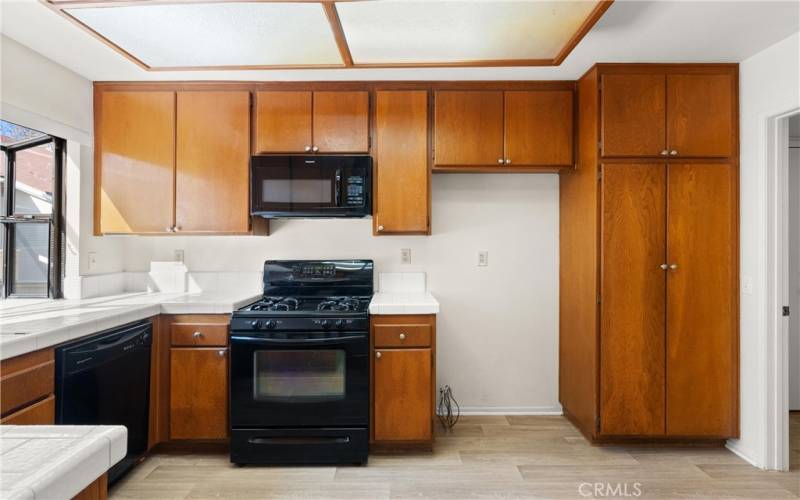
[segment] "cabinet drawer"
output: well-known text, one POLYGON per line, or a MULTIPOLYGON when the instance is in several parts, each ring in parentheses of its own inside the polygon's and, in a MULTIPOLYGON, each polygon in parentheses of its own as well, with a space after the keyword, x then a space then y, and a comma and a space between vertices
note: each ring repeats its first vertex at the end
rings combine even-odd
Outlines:
POLYGON ((0 419, 0 424, 7 425, 53 425, 55 422, 55 398, 52 394, 43 400, 23 408, 0 419))
POLYGON ((41 399, 54 392, 54 350, 32 352, 26 355, 4 361, 0 366, 0 414, 4 415, 35 401, 41 399))
POLYGON ((430 347, 431 343, 431 327, 427 324, 382 324, 376 323, 374 326, 374 345, 376 348, 393 347, 430 347))
POLYGON ((228 338, 228 324, 199 323, 170 323, 171 342, 172 346, 226 346, 228 338))

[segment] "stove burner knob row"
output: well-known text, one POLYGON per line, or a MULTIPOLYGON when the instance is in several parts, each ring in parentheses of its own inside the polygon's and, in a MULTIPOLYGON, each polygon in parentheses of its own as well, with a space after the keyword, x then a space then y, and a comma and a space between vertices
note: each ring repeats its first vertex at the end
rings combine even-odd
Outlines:
POLYGON ((327 320, 322 320, 320 324, 323 329, 329 329, 330 327, 331 326, 329 321, 327 320))
POLYGON ((343 329, 345 325, 345 321, 341 319, 336 321, 336 327, 339 329, 343 329))
POLYGON ((275 321, 271 320, 267 320, 265 323, 259 320, 254 320, 249 322, 250 326, 255 330, 262 329, 262 327, 270 330, 275 329, 276 325, 275 321))
POLYGON ((254 329, 260 329, 261 327, 262 322, 258 320, 254 320, 249 322, 250 326, 254 329))

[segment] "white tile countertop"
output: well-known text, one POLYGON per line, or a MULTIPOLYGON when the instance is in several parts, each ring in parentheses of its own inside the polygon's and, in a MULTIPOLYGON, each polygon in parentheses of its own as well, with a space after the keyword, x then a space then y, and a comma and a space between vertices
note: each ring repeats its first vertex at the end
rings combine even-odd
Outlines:
POLYGON ((88 299, 49 300, 45 299, 8 299, 0 302, 0 359, 5 359, 48 347, 128 323, 161 314, 226 314, 257 300, 262 292, 207 291, 203 292, 176 292, 132 293, 88 299))
POLYGON ((127 429, 123 426, 0 426, 0 499, 67 499, 75 496, 123 458, 127 452, 127 429))
POLYGON ((426 274, 421 272, 414 273, 380 273, 379 278, 379 290, 373 297, 369 307, 370 314, 377 315, 408 314, 439 314, 439 304, 432 294, 426 290, 426 274))

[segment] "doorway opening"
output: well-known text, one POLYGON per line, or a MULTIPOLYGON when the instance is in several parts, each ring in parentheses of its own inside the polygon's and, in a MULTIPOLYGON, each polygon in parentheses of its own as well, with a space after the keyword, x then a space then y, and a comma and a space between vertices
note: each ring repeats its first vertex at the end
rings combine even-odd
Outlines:
POLYGON ((800 112, 786 118, 786 170, 787 184, 785 205, 786 209, 786 239, 786 265, 784 275, 786 282, 784 286, 786 310, 783 314, 788 316, 786 328, 788 332, 788 394, 789 417, 788 426, 788 469, 793 470, 800 470, 800 112))

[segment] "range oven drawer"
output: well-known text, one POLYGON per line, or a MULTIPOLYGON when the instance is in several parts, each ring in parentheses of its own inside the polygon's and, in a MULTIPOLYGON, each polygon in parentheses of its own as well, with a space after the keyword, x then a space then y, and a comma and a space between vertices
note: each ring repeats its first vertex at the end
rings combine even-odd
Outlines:
POLYGON ((340 464, 345 463, 362 464, 366 463, 368 454, 368 429, 364 428, 329 428, 233 429, 231 433, 231 462, 245 464, 340 464))

